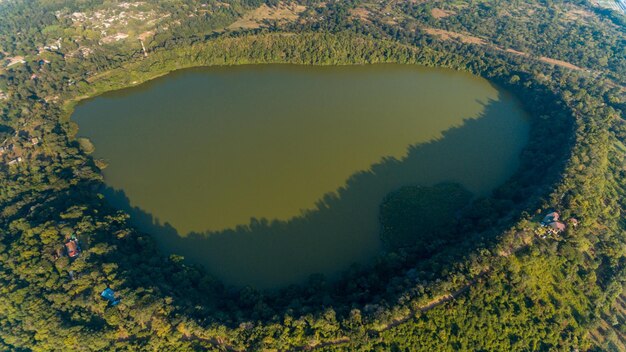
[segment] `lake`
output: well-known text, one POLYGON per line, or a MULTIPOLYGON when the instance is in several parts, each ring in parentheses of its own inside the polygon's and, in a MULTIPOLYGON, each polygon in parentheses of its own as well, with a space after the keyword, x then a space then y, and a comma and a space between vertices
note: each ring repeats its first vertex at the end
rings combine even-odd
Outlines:
POLYGON ((379 205, 386 194, 405 185, 433 185, 443 182, 458 182, 475 195, 487 195, 516 171, 520 152, 528 140, 529 123, 523 110, 513 96, 481 78, 455 71, 399 65, 313 67, 286 65, 250 65, 183 70, 135 87, 101 95, 78 104, 72 118, 79 126, 79 137, 88 137, 95 146, 94 157, 103 159, 110 165, 102 171, 108 188, 102 191, 113 205, 130 213, 132 222, 142 230, 153 235, 164 252, 176 254, 201 265, 227 284, 274 288, 303 281, 314 272, 333 277, 354 263, 368 263, 382 251, 378 218, 379 205))

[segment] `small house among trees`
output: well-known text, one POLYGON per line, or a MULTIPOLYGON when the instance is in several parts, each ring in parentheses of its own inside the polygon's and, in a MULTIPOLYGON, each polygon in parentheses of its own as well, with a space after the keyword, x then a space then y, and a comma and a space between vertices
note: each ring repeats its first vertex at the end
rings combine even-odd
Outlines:
POLYGON ((559 213, 555 211, 553 211, 545 216, 541 224, 550 232, 554 234, 559 233, 565 230, 567 226, 563 223, 559 221, 560 217, 559 213))
POLYGON ((102 291, 101 296, 103 298, 108 301, 111 306, 115 306, 120 303, 120 299, 115 297, 115 291, 108 287, 106 289, 102 291))
POLYGON ((75 258, 79 256, 80 252, 80 247, 78 243, 78 240, 74 238, 71 238, 65 245, 67 253, 67 255, 71 258, 75 258))
POLYGON ((553 222, 555 222, 559 220, 560 216, 558 212, 554 211, 545 216, 542 222, 542 223, 544 226, 553 222))
POLYGON ((566 227, 565 224, 562 223, 557 221, 558 222, 553 222, 547 225, 550 231, 556 233, 564 231, 566 227))

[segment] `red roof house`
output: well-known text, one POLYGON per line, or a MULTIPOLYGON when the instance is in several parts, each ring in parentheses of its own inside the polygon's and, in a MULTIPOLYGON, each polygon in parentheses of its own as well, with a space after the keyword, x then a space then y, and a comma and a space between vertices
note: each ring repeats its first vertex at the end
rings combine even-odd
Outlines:
POLYGON ((65 245, 68 255, 70 258, 74 258, 78 256, 80 250, 76 241, 72 239, 73 240, 68 241, 65 245))

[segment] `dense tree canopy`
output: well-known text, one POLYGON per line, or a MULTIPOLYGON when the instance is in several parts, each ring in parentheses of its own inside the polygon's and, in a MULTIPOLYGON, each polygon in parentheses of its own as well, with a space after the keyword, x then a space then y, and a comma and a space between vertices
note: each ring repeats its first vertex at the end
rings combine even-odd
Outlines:
POLYGON ((139 2, 40 0, 0 2, 0 142, 4 148, 0 160, 0 348, 8 350, 297 350, 317 348, 328 350, 564 350, 593 348, 588 333, 606 316, 626 277, 625 230, 622 212, 626 204, 624 96, 626 77, 626 43, 623 17, 581 1, 431 1, 427 2, 299 1, 290 5, 277 1, 237 0, 200 2, 189 0, 139 2), (380 208, 388 238, 403 240, 370 266, 354 266, 337 281, 313 275, 307 283, 273 292, 228 287, 178 256, 163 257, 149 236, 131 227, 127 214, 111 208, 98 193, 102 178, 97 162, 88 155, 90 145, 75 138, 77 127, 68 119, 73 107, 81 99, 139 83, 183 67, 251 63, 356 64, 385 62, 447 67, 483 76, 518 96, 531 117, 531 135, 517 174, 487 197, 469 201, 461 190, 403 188, 390 195, 380 208), (417 199, 425 195, 446 200, 459 220, 444 228, 435 223, 429 231, 415 233, 429 224, 411 222, 425 210, 417 199), (565 232, 551 236, 538 224, 547 211, 555 209, 570 222, 565 232), (71 259, 64 244, 75 234, 80 243, 80 255, 71 259), (109 286, 122 301, 114 306, 99 295, 109 286), (291 14, 283 18, 267 16, 262 10, 271 7, 291 14), (245 25, 232 26, 247 15, 245 25))

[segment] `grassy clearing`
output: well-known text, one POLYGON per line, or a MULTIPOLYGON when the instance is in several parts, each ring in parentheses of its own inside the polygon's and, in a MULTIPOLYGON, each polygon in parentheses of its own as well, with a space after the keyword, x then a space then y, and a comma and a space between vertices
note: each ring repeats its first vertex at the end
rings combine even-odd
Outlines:
POLYGON ((305 6, 299 5, 294 3, 288 4, 281 2, 275 7, 270 7, 264 4, 254 10, 245 14, 244 16, 227 27, 228 30, 247 29, 255 29, 264 26, 266 22, 271 21, 282 22, 280 23, 292 22, 298 19, 300 13, 307 9, 305 6))

